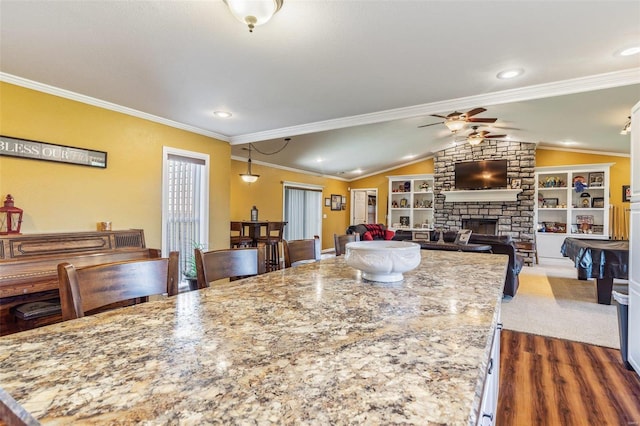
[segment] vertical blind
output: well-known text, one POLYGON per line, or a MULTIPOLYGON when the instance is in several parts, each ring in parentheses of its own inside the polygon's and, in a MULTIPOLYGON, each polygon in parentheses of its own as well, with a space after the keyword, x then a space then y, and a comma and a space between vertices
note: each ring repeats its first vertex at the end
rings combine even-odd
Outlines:
POLYGON ((205 168, 205 161, 197 158, 192 158, 169 154, 167 163, 168 189, 166 233, 168 251, 178 251, 180 255, 181 271, 186 271, 190 269, 189 263, 193 257, 193 250, 195 246, 201 244, 201 225, 203 173, 205 168))
POLYGON ((285 221, 287 221, 284 231, 284 239, 289 240, 313 238, 316 235, 321 235, 321 224, 322 192, 317 190, 289 187, 285 187, 285 221))

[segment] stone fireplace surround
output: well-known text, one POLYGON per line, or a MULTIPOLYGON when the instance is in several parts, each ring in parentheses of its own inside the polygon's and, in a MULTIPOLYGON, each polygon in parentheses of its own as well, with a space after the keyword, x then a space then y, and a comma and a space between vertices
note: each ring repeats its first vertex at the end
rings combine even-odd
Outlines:
POLYGON ((468 143, 440 151, 434 157, 434 223, 436 228, 454 230, 463 229, 463 220, 473 219, 497 221, 496 235, 510 235, 515 241, 529 241, 534 239, 534 229, 535 157, 536 143, 490 140, 486 140, 476 146, 472 146, 468 143), (445 196, 440 192, 455 190, 454 163, 465 161, 490 160, 492 159, 508 159, 507 174, 509 182, 515 178, 521 179, 522 192, 518 194, 517 201, 503 201, 445 202, 445 196))

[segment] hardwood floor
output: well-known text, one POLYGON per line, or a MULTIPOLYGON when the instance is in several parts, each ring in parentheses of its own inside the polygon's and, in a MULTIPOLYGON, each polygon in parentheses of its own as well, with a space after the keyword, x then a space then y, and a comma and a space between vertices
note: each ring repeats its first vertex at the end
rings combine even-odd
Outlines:
POLYGON ((501 426, 520 426, 623 425, 640 425, 640 378, 635 372, 624 369, 619 350, 576 342, 511 331, 503 329, 501 340, 500 390, 496 425, 501 426))

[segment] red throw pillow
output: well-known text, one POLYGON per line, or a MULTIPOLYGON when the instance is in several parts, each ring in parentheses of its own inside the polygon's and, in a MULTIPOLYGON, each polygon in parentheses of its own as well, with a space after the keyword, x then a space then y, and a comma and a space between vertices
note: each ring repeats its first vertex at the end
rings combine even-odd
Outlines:
POLYGON ((390 240, 394 237, 395 233, 394 231, 388 229, 386 230, 385 231, 385 240, 390 240))
POLYGON ((368 231, 361 235, 361 240, 366 241, 372 241, 373 239, 371 232, 368 231))

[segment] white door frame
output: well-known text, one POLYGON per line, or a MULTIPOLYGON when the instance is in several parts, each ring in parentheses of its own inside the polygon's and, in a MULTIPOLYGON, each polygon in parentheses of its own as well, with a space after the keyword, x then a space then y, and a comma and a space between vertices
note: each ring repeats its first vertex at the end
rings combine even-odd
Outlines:
POLYGON ((353 223, 352 223, 354 218, 355 192, 359 191, 367 193, 367 200, 368 198, 368 192, 374 192, 376 197, 375 216, 375 222, 373 223, 378 223, 378 202, 379 204, 378 195, 378 188, 360 188, 354 189, 353 187, 350 191, 350 217, 349 219, 350 225, 358 225, 353 223))
POLYGON ((201 230, 200 241, 205 242, 208 249, 209 231, 209 178, 210 156, 207 154, 165 146, 163 148, 162 193, 162 216, 161 223, 162 229, 161 233, 162 243, 162 252, 163 256, 168 256, 166 228, 168 215, 167 211, 168 193, 167 195, 168 184, 167 161, 170 154, 178 155, 183 157, 199 159, 205 161, 205 169, 203 175, 203 192, 201 202, 201 230))

